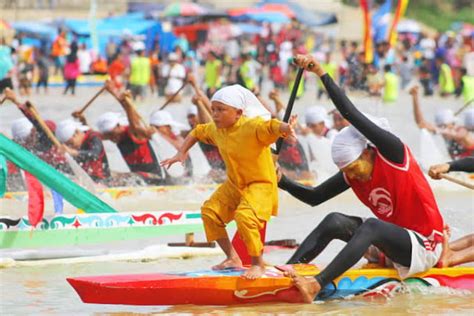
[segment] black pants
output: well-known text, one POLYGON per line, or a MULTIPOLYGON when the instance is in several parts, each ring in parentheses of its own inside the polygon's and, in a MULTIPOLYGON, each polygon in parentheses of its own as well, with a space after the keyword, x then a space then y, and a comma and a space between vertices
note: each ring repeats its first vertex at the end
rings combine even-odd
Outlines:
POLYGON ((331 213, 325 217, 323 221, 308 235, 292 257, 289 259, 288 263, 308 263, 320 254, 333 239, 338 239, 348 243, 331 262, 316 278, 320 285, 323 287, 345 272, 360 260, 371 244, 380 249, 385 255, 393 261, 402 265, 409 267, 411 263, 411 254, 412 246, 410 237, 407 230, 396 225, 374 218, 370 218, 364 221, 359 217, 348 216, 340 213, 331 213))
POLYGON ((75 93, 76 79, 70 79, 66 80, 66 86, 64 92, 65 95, 67 93, 70 88, 71 90, 72 95, 76 94, 75 93))

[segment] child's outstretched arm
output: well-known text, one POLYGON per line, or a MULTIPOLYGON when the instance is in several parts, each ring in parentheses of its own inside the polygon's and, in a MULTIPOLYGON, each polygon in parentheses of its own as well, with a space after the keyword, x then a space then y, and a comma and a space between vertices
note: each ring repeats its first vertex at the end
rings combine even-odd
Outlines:
POLYGON ((163 160, 160 164, 162 166, 166 167, 167 169, 173 165, 174 163, 179 162, 183 163, 187 158, 188 153, 189 149, 199 140, 197 138, 191 135, 191 133, 186 136, 186 137, 182 145, 179 149, 175 156, 172 157, 168 159, 163 160))

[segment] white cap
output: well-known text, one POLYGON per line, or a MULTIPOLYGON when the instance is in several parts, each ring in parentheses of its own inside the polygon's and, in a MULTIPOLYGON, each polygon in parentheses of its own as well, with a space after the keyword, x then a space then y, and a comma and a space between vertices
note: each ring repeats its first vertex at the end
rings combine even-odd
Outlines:
POLYGON ((323 107, 319 106, 315 106, 308 108, 305 114, 305 118, 306 124, 315 124, 319 123, 324 122, 328 119, 326 110, 323 107))
POLYGON ((220 89, 213 95, 211 101, 217 101, 229 106, 242 110, 244 115, 251 118, 259 116, 265 119, 270 119, 271 115, 269 111, 265 108, 253 93, 249 90, 240 85, 236 84, 234 85, 228 86, 220 89))
POLYGON ((445 125, 450 124, 455 122, 455 117, 453 111, 449 109, 440 109, 442 110, 438 110, 435 114, 434 121, 435 119, 435 124, 439 126, 441 125, 445 125))
POLYGON ((150 119, 150 125, 159 126, 169 126, 173 127, 177 129, 183 130, 187 128, 187 126, 174 120, 170 113, 166 111, 162 110, 158 111, 156 111, 151 114, 150 119))
POLYGON ((470 109, 466 111, 464 115, 464 126, 469 130, 474 130, 474 109, 470 109))
POLYGON ((34 127, 32 123, 26 118, 19 118, 21 119, 14 120, 11 127, 11 131, 13 139, 17 141, 24 141, 30 135, 32 130, 34 127))
POLYGON ((179 57, 177 53, 173 52, 171 52, 168 56, 168 61, 178 61, 179 59, 179 57))
MULTIPOLYGON (((369 142, 366 137, 359 132, 354 126, 347 126, 340 131, 334 138, 331 148, 332 159, 339 169, 341 169, 347 166, 359 158, 369 142)), ((369 119, 383 129, 390 131, 390 126, 387 119, 374 117, 367 114, 363 114, 369 119)))
POLYGON ((188 107, 186 111, 186 114, 187 116, 192 115, 196 115, 198 114, 198 110, 196 106, 193 105, 193 106, 188 107))
POLYGON ((96 123, 97 128, 101 134, 106 133, 107 133, 111 131, 118 125, 124 125, 124 126, 128 125, 128 121, 126 117, 124 117, 121 113, 117 112, 106 112, 99 116, 99 117, 96 123))
POLYGON ((141 51, 145 50, 145 44, 143 42, 139 41, 140 42, 134 42, 132 45, 132 47, 134 51, 141 51))
POLYGON ((75 121, 71 119, 67 119, 62 121, 57 125, 56 132, 56 136, 60 142, 65 143, 71 139, 76 131, 78 130, 83 132, 89 130, 89 127, 83 125, 79 122, 75 121))

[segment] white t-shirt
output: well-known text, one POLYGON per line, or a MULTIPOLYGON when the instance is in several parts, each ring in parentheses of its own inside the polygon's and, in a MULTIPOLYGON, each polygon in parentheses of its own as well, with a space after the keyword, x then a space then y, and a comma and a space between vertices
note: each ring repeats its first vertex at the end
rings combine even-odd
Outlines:
POLYGON ((86 50, 81 50, 78 50, 77 55, 79 62, 80 73, 89 73, 90 71, 90 66, 92 62, 92 58, 90 52, 86 50))
POLYGON ((170 70, 170 65, 166 64, 163 68, 162 72, 163 76, 168 78, 167 84, 165 88, 165 94, 170 95, 174 94, 175 93, 180 89, 183 84, 184 80, 186 76, 186 71, 184 66, 180 64, 175 64, 170 70))

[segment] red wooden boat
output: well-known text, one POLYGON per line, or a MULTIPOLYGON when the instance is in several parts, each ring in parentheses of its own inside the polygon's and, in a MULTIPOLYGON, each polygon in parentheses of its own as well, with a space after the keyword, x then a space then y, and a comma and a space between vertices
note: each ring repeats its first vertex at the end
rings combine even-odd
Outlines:
MULTIPOLYGON (((207 305, 223 305, 276 302, 301 303, 301 298, 298 291, 292 284, 290 279, 285 277, 276 268, 269 268, 263 278, 255 280, 247 280, 240 277, 243 269, 232 269, 220 271, 205 271, 176 274, 148 274, 120 275, 68 278, 67 280, 73 287, 79 295, 84 303, 108 304, 143 305, 179 305, 184 304, 207 305)), ((399 288, 401 284, 394 269, 354 269, 348 271, 323 290, 319 295, 319 299, 341 298, 351 295, 371 296, 390 293, 399 288)), ((404 283, 414 283, 427 286, 445 286, 454 288, 474 290, 474 268, 470 267, 433 269, 405 280, 404 283)), ((316 275, 319 271, 314 265, 295 265, 296 272, 302 275, 316 275)))

